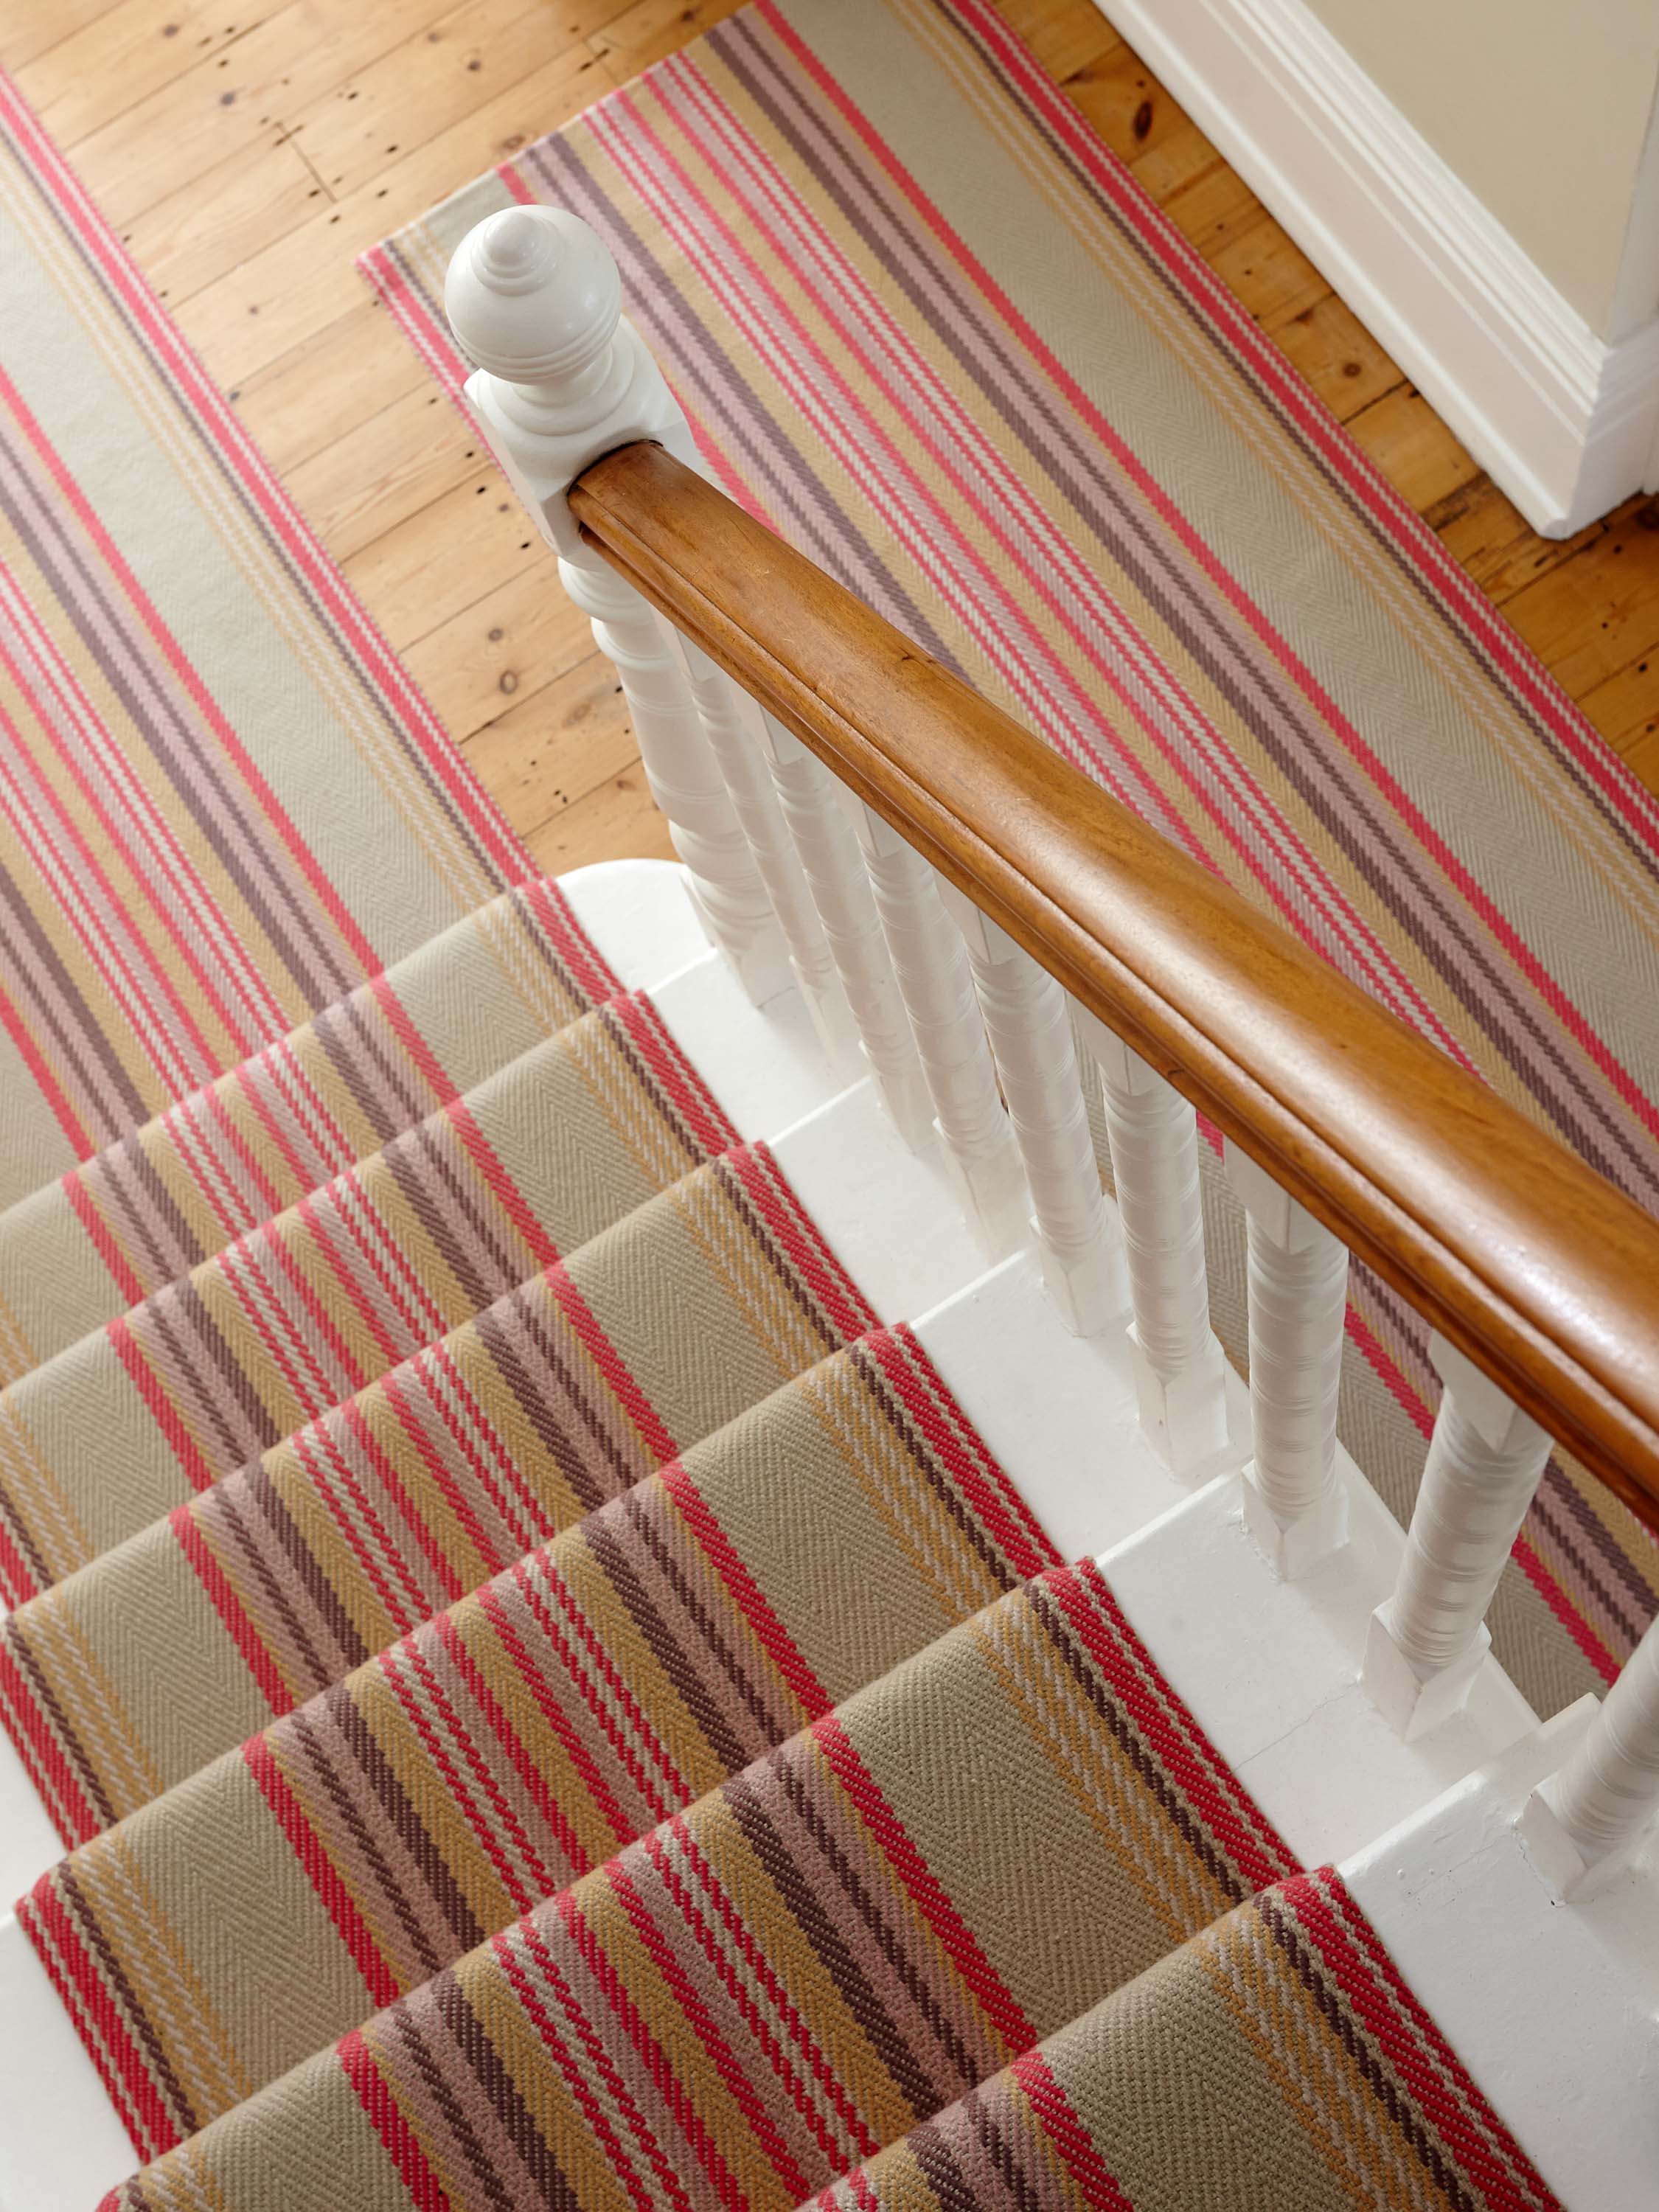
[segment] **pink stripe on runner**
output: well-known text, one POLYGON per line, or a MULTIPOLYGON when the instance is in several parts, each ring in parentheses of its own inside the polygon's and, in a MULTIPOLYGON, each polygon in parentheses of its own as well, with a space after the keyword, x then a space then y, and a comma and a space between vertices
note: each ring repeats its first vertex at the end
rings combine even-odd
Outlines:
POLYGON ((506 882, 518 881, 531 870, 527 854, 450 744, 432 711, 367 617, 210 380, 204 373, 68 167, 18 95, 10 80, 0 72, 0 118, 27 152, 32 167, 103 273, 224 462, 233 471, 293 560, 308 586, 374 684, 376 696, 395 719, 417 754, 434 770, 453 804, 483 845, 506 882))

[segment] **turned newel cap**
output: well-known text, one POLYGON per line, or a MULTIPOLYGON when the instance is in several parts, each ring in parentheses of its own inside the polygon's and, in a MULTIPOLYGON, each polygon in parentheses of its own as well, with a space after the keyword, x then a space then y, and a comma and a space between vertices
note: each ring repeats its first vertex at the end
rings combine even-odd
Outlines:
POLYGON ((445 284, 446 314, 459 346, 479 367, 514 383, 531 383, 577 373, 599 356, 615 333, 621 310, 620 278, 611 254, 592 229, 574 214, 541 206, 517 206, 490 216, 471 231, 452 258, 445 284))

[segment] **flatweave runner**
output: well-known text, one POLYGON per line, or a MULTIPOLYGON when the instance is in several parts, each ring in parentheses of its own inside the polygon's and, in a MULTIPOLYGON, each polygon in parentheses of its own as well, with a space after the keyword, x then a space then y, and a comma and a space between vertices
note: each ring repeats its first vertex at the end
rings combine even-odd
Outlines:
POLYGON ((1357 2205, 1413 2212, 1553 2212, 1559 2203, 1406 1986, 1340 1879, 1328 1868, 1267 1888, 999 2075, 811 2202, 819 2212, 1351 2212, 1357 2205))
POLYGON ((876 1316, 819 1239, 766 1146, 732 1147, 321 1418, 17 1611, 0 1628, 0 1713, 67 1842, 93 1835, 320 1690, 874 1325, 876 1316))
POLYGON ((531 872, 520 848, 14 88, 0 76, 0 1208, 27 1195, 252 1055, 531 872))
MULTIPOLYGON (((989 0, 758 0, 368 255, 364 267, 438 377, 453 388, 463 372, 437 308, 447 255, 474 221, 518 199, 556 202, 591 221, 618 257, 629 307, 686 407, 716 481, 878 610, 1650 1207, 1659 1196, 1659 810, 1001 22, 989 0)), ((1541 1711, 1603 1682, 1656 1609, 1659 1565, 1646 1533, 1580 1470, 1558 1462, 1547 1478, 1491 1618, 1499 1656, 1541 1711)), ((1356 1272, 1340 1433, 1397 1513, 1409 1510, 1437 1390, 1420 1323, 1383 1285, 1356 1272)), ((1239 1361, 1245 1347, 1243 1230, 1214 1171, 1207 1181, 1218 1331, 1239 1361)))
MULTIPOLYGON (((107 2203, 149 2212, 211 2203, 224 2212, 269 2212, 320 2202, 381 2208, 657 2205, 789 2208, 951 2103, 1263 1887, 1296 1870, 1281 1843, 1161 1678, 1096 1568, 1052 1569, 998 1600, 577 1881, 143 2172, 107 2203)), ((170 2117, 156 2104, 136 2119, 160 2130, 170 2117)))
POLYGON ((9 1383, 161 1289, 475 1088, 623 987, 583 934, 558 884, 538 878, 498 896, 235 1068, 0 1214, 0 1384, 9 1383))
POLYGON ((156 2151, 333 2041, 711 1789, 1055 1559, 910 1338, 879 1330, 856 1341, 310 1702, 74 1855, 40 1882, 23 1909, 125 2110, 149 2116, 138 2146, 156 2151), (271 1898, 283 1898, 282 1944, 268 1941, 271 1898))
POLYGON ((737 1134, 644 994, 615 997, 133 1309, 0 1391, 0 1594, 14 1605, 33 1596, 279 1443, 582 1245, 735 1141, 737 1134))

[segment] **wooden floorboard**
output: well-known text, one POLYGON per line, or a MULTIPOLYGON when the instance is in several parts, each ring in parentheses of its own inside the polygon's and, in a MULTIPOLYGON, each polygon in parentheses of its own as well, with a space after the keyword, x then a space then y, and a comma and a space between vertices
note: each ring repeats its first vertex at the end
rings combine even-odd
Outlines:
MULTIPOLYGON (((0 0, 0 54, 83 178, 540 864, 549 869, 668 847, 643 781, 616 683, 461 415, 434 392, 418 360, 352 268, 362 249, 734 10, 728 0, 0 0)), ((1090 0, 996 0, 1005 17, 1173 220, 1651 789, 1659 790, 1659 503, 1639 499, 1564 544, 1538 538, 1090 0)))

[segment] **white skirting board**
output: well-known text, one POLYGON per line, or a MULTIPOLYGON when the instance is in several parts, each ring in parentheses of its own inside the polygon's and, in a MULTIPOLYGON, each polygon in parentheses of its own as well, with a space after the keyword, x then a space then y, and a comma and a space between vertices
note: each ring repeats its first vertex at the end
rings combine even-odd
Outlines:
POLYGON ((1601 340, 1301 0, 1099 0, 1096 2, 1537 531, 1565 537, 1637 490, 1653 488, 1659 420, 1659 319, 1610 343, 1601 340))

